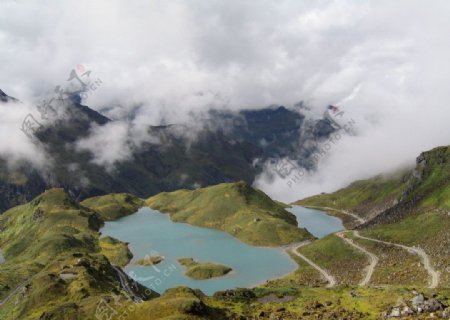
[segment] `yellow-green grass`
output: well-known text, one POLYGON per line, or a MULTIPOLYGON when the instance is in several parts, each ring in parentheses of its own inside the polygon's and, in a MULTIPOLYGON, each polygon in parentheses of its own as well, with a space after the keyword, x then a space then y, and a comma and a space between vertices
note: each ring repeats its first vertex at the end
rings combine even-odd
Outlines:
MULTIPOLYGON (((96 302, 103 294, 112 292, 120 286, 117 274, 105 256, 101 252, 98 230, 103 222, 97 213, 71 200, 62 189, 50 189, 29 203, 10 209, 1 216, 0 246, 7 260, 0 267, 0 300, 10 297, 0 309, 0 319, 63 319, 62 315, 68 319, 85 318, 84 313, 95 306, 96 302)), ((136 284, 136 290, 144 292, 144 288, 136 284)), ((156 297, 155 293, 149 290, 148 297, 156 297)))
POLYGON ((377 225, 368 229, 364 229, 360 231, 361 235, 389 242, 397 243, 409 246, 421 246, 430 257, 434 267, 441 273, 440 278, 440 286, 446 286, 450 285, 450 273, 448 267, 450 264, 450 215, 441 212, 425 211, 426 212, 413 214, 403 219, 399 223, 377 225))
POLYGON ((296 288, 304 286, 312 286, 310 287, 325 286, 327 283, 327 281, 321 277, 321 274, 309 264, 305 261, 296 255, 290 252, 289 254, 291 258, 298 264, 298 268, 293 272, 285 276, 278 278, 269 280, 264 284, 260 287, 270 290, 278 290, 281 288, 296 288))
POLYGON ((352 238, 355 242, 365 248, 370 252, 376 255, 379 259, 373 274, 371 278, 370 285, 389 285, 411 287, 426 287, 428 283, 428 274, 422 265, 420 256, 410 253, 404 249, 396 246, 384 244, 358 238, 352 238))
POLYGON ((300 200, 294 203, 300 205, 320 206, 346 210, 356 213, 364 217, 370 216, 370 212, 379 212, 383 210, 397 202, 396 200, 405 200, 418 199, 417 207, 432 209, 440 208, 445 209, 450 209, 450 146, 443 146, 424 152, 419 156, 415 169, 403 169, 396 172, 379 175, 369 179, 357 181, 344 188, 330 194, 324 193, 300 200))
POLYGON ((308 245, 299 248, 298 251, 334 276, 339 284, 356 284, 360 282, 364 275, 364 270, 368 263, 367 257, 363 253, 346 243, 340 238, 333 234, 332 234, 315 241, 308 245))
POLYGON ((120 193, 116 194, 110 194, 86 199, 80 203, 82 205, 98 212, 104 221, 109 221, 116 220, 120 218, 134 213, 139 209, 145 205, 145 201, 133 195, 125 193, 120 193))
POLYGON ((232 268, 227 266, 215 263, 209 262, 202 262, 196 261, 191 258, 181 258, 177 260, 180 264, 186 268, 185 273, 188 277, 198 280, 202 280, 214 278, 223 276, 227 274, 232 271, 232 268))
POLYGON ((98 216, 70 200, 68 196, 60 189, 52 189, 27 204, 10 209, 1 216, 0 229, 4 230, 0 234, 0 246, 6 259, 5 263, 0 266, 0 296, 6 292, 5 286, 12 287, 34 274, 57 256, 68 251, 94 252, 98 251, 97 233, 95 229, 99 227, 101 222, 98 216))
POLYGON ((148 199, 146 204, 154 209, 170 214, 172 220, 178 222, 185 222, 194 225, 222 230, 249 244, 260 246, 277 246, 313 238, 307 230, 297 227, 297 221, 293 214, 285 210, 285 206, 274 201, 261 191, 252 188, 244 182, 225 183, 210 187, 194 190, 181 190, 169 193, 162 193, 148 199))
MULTIPOLYGON (((281 303, 258 303, 256 299, 232 301, 215 297, 206 297, 199 291, 186 288, 169 289, 162 297, 136 304, 121 294, 117 275, 102 251, 98 230, 102 222, 96 213, 72 201, 60 190, 51 190, 30 203, 10 210, 1 217, 0 247, 5 250, 6 262, 0 266, 0 277, 3 285, 2 298, 19 283, 23 283, 26 277, 31 277, 28 288, 22 298, 19 291, 0 309, 0 319, 48 319, 96 319, 95 312, 104 297, 110 306, 125 319, 230 319, 242 317, 258 316, 263 312, 268 318, 272 315, 286 319, 315 319, 323 317, 378 319, 381 313, 397 303, 400 298, 406 300, 412 298, 411 292, 400 287, 374 288, 339 287, 331 289, 306 287, 301 284, 319 285, 320 275, 299 259, 299 270, 284 278, 254 289, 255 297, 271 293, 293 296, 292 301, 281 303), (69 279, 62 275, 73 275, 69 279)), ((335 236, 329 236, 310 245, 316 245, 319 252, 318 256, 310 258, 320 265, 324 250, 329 252, 328 256, 338 261, 344 257, 354 257, 353 253, 347 251, 335 236)), ((429 295, 437 293, 440 300, 448 303, 449 289, 440 288, 432 291, 423 290, 429 295)))
POLYGON ((423 153, 422 153, 418 159, 418 163, 416 167, 414 176, 410 183, 413 185, 412 192, 409 191, 408 198, 419 198, 420 200, 418 204, 418 207, 432 209, 439 208, 448 210, 450 207, 450 146, 442 146, 423 153))
POLYGON ((129 263, 133 256, 131 252, 128 247, 128 244, 109 236, 101 237, 99 243, 101 249, 101 253, 107 257, 112 264, 123 267, 129 263))
MULTIPOLYGON (((387 311, 390 307, 398 305, 401 301, 410 301, 414 296, 410 289, 395 287, 363 287, 339 286, 331 289, 320 287, 315 288, 307 287, 299 287, 294 299, 290 302, 276 303, 257 303, 256 299, 250 300, 236 301, 232 299, 205 298, 206 304, 217 309, 227 309, 227 315, 234 315, 238 320, 240 316, 259 319, 258 318, 264 311, 265 319, 271 319, 270 318, 287 320, 302 319, 361 319, 376 320, 380 319, 383 312, 387 311)), ((441 289, 438 299, 445 303, 449 303, 450 289, 441 289)), ((428 297, 432 296, 435 292, 434 290, 424 289, 423 291, 428 297)))
MULTIPOLYGON (((392 205, 407 187, 407 179, 412 169, 403 169, 394 173, 386 174, 381 174, 369 179, 356 181, 352 183, 348 186, 332 193, 324 193, 293 202, 298 205, 324 207, 328 207, 352 212, 364 218, 368 218, 371 214, 379 212, 392 205)), ((337 211, 328 211, 332 215, 336 215, 343 218, 337 211)))

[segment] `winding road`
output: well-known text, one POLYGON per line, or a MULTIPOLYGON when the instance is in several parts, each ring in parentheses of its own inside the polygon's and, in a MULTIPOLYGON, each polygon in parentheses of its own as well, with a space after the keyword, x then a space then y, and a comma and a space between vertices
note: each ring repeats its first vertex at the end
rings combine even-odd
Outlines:
MULTIPOLYGON (((424 269, 426 270, 430 278, 428 288, 436 288, 439 284, 440 273, 435 270, 427 253, 421 247, 411 247, 396 243, 389 242, 367 237, 360 235, 359 231, 354 230, 353 235, 358 238, 385 244, 399 247, 411 253, 419 256, 422 260, 424 269)), ((375 269, 380 259, 374 254, 370 252, 363 247, 357 244, 351 239, 345 237, 343 230, 335 234, 340 237, 344 241, 363 253, 368 256, 370 262, 366 269, 365 275, 359 284, 359 286, 365 286, 369 284, 375 269)), ((336 283, 335 278, 313 262, 301 254, 297 252, 297 249, 308 243, 297 244, 296 248, 291 252, 303 259, 321 273, 329 282, 328 287, 333 287, 336 283)), ((329 207, 311 206, 306 206, 304 207, 315 209, 335 211, 352 217, 361 224, 365 223, 367 220, 353 213, 347 211, 329 207)))
POLYGON ((317 209, 334 211, 339 212, 346 215, 350 216, 359 222, 359 224, 363 224, 363 223, 367 222, 365 219, 353 213, 343 210, 327 207, 313 206, 305 205, 304 207, 313 209, 317 209))
POLYGON ((432 265, 429 257, 423 249, 418 247, 409 247, 401 244, 389 242, 363 236, 359 235, 359 231, 354 231, 354 235, 359 238, 384 244, 396 246, 404 249, 413 254, 418 255, 422 259, 424 267, 430 277, 429 288, 436 288, 439 283, 439 278, 440 274, 434 269, 432 265))
POLYGON ((116 272, 119 278, 120 283, 123 289, 132 297, 135 302, 139 303, 143 302, 143 301, 142 297, 137 294, 130 285, 130 282, 128 277, 121 268, 111 265, 112 267, 116 272))
POLYGON ((326 287, 330 288, 335 286, 336 282, 335 278, 326 271, 306 257, 297 251, 300 248, 305 245, 309 243, 310 242, 303 242, 298 245, 291 250, 291 252, 305 261, 309 264, 315 269, 321 273, 324 278, 328 281, 328 285, 326 287))
POLYGON ((374 254, 368 251, 364 248, 355 243, 354 242, 354 241, 348 238, 346 238, 344 232, 338 232, 337 235, 338 236, 347 243, 363 253, 369 257, 370 264, 366 267, 366 274, 359 284, 359 286, 364 286, 368 285, 374 272, 375 268, 379 261, 378 257, 374 254))

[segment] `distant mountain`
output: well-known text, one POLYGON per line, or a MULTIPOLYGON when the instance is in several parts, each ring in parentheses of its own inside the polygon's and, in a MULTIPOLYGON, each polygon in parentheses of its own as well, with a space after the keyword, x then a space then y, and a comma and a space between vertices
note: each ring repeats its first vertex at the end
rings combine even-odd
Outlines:
POLYGON ((144 198, 160 192, 241 180, 251 183, 262 170, 260 164, 269 159, 288 157, 299 160, 300 165, 307 163, 307 159, 315 150, 314 144, 307 147, 306 139, 325 139, 334 129, 327 120, 315 120, 313 125, 320 129, 305 139, 303 134, 306 123, 304 116, 283 107, 273 107, 256 110, 245 110, 235 113, 218 110, 211 111, 202 122, 203 129, 195 133, 196 139, 188 139, 187 134, 196 130, 189 124, 179 124, 160 126, 149 126, 147 130, 153 141, 144 141, 141 147, 133 151, 129 158, 116 164, 114 170, 109 170, 93 162, 93 155, 88 151, 81 151, 75 147, 75 142, 88 136, 93 126, 101 127, 113 121, 80 103, 79 99, 73 98, 71 107, 65 109, 64 116, 39 130, 36 135, 38 141, 52 160, 46 172, 37 172, 29 163, 24 162, 11 169, 6 166, 6 159, 0 158, 0 212, 12 206, 28 201, 50 187, 63 187, 72 197, 81 200, 87 197, 120 192, 128 192, 144 198))
POLYGON ((5 102, 3 103, 10 102, 18 102, 18 100, 14 98, 9 96, 0 89, 0 102, 5 102))

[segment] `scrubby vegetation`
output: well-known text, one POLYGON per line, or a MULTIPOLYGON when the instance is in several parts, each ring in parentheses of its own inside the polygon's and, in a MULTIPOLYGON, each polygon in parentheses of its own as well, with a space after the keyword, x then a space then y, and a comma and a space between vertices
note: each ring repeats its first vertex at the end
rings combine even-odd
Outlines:
POLYGON ((147 200, 147 204, 152 208, 169 214, 172 220, 178 222, 186 222, 194 225, 222 230, 249 244, 260 246, 277 246, 312 238, 308 231, 297 227, 297 222, 294 215, 285 210, 285 206, 272 200, 261 191, 254 189, 244 182, 225 183, 210 187, 193 190, 181 190, 169 193, 162 193, 147 200))

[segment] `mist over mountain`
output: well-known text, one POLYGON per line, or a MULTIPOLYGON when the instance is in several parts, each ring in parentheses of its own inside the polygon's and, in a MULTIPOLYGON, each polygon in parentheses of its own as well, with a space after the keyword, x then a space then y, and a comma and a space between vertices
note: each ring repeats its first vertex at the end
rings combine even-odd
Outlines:
MULTIPOLYGON (((41 100, 54 94, 54 87, 77 84, 89 77, 97 86, 81 96, 81 103, 115 121, 89 130, 74 147, 78 153, 94 151, 93 163, 115 171, 115 162, 129 160, 135 149, 150 139, 146 127, 181 123, 189 128, 189 139, 193 141, 209 122, 205 120, 210 109, 233 113, 274 105, 294 110, 301 99, 309 110, 301 109, 307 120, 319 121, 326 106, 332 104, 344 109, 346 118, 355 120, 354 134, 343 136, 316 164, 319 170, 291 184, 274 172, 272 163, 267 161, 255 184, 273 197, 286 201, 342 187, 351 181, 406 165, 421 151, 448 144, 450 111, 447 106, 450 96, 446 85, 450 80, 450 70, 445 62, 450 52, 450 44, 445 32, 449 27, 450 8, 445 0, 425 6, 422 1, 326 1, 319 3, 286 0, 279 3, 220 1, 215 4, 154 1, 139 3, 72 1, 34 5, 8 0, 1 2, 0 41, 0 87, 9 95, 21 100, 22 104, 13 109, 1 107, 2 141, 0 145, 0 155, 14 162, 26 157, 43 172, 50 161, 45 151, 30 143, 17 128, 28 113, 33 113, 41 100), (79 73, 80 80, 71 76, 74 70, 79 73)), ((267 154, 285 154, 287 160, 300 161, 305 155, 295 158, 291 155, 311 152, 301 141, 304 151, 292 146, 288 137, 282 149, 280 132, 259 134, 265 128, 254 123, 254 132, 250 134, 237 130, 267 154), (278 140, 278 149, 263 145, 274 136, 278 140)), ((12 100, 1 93, 0 101, 12 100)), ((285 125, 292 127, 295 117, 285 125)), ((192 178, 191 183, 206 181, 192 178)), ((184 137, 188 137, 186 130, 180 129, 184 137)), ((230 137, 240 139, 232 131, 230 137)))
MULTIPOLYGON (((58 104, 59 115, 49 121, 40 123, 30 137, 18 130, 27 143, 45 156, 45 164, 35 163, 34 156, 28 157, 24 155, 19 162, 11 162, 7 156, 1 158, 0 184, 3 210, 32 198, 51 187, 64 187, 75 200, 115 192, 127 192, 145 197, 164 191, 171 191, 182 188, 194 188, 225 182, 243 180, 251 183, 262 172, 265 161, 279 161, 284 158, 298 159, 297 165, 315 169, 308 158, 318 148, 315 143, 307 145, 310 139, 314 142, 325 139, 336 130, 331 121, 324 118, 316 121, 306 120, 304 115, 281 106, 235 112, 215 109, 197 117, 202 117, 202 127, 192 126, 188 123, 156 126, 138 126, 128 121, 114 121, 81 104, 74 98, 58 104), (300 139, 305 128, 314 128, 306 139, 300 139)), ((12 103, 5 103, 2 108, 14 107, 12 103)))

